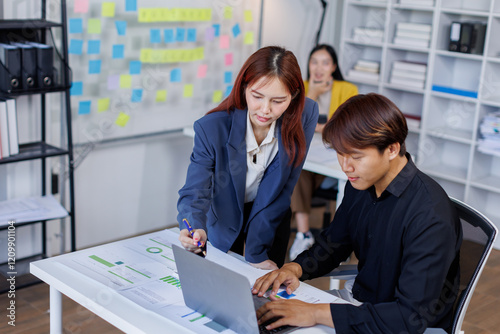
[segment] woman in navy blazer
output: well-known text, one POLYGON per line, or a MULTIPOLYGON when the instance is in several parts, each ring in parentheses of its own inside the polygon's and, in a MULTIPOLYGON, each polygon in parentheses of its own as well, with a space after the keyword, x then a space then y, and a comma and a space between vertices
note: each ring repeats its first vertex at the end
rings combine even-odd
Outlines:
POLYGON ((240 71, 230 94, 221 104, 194 123, 195 136, 193 150, 185 184, 179 192, 178 209, 178 220, 181 231, 179 239, 185 248, 199 253, 207 240, 216 247, 225 252, 232 250, 245 255, 246 260, 258 268, 272 269, 284 263, 290 230, 290 199, 304 162, 318 120, 318 106, 314 101, 305 98, 305 91, 299 66, 293 53, 280 47, 273 46, 260 49, 250 56, 240 71), (191 237, 182 219, 187 219, 195 231, 191 237))

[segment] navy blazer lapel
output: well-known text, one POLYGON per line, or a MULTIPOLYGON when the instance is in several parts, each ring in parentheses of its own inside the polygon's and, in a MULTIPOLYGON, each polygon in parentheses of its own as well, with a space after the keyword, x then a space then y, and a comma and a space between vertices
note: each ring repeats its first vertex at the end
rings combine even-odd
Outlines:
POLYGON ((226 146, 228 153, 229 170, 231 175, 232 182, 234 186, 237 198, 238 205, 243 215, 243 207, 245 198, 246 176, 247 169, 246 152, 246 144, 245 140, 246 128, 246 119, 247 111, 236 109, 232 114, 232 121, 231 128, 226 146))

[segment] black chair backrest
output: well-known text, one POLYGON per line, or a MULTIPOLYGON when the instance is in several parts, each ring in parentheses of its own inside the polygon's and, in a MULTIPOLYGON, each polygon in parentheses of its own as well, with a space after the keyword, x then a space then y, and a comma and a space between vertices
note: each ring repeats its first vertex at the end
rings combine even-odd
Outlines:
POLYGON ((464 319, 467 308, 478 280, 493 246, 497 231, 496 227, 492 223, 487 217, 468 205, 454 198, 450 198, 457 210, 461 221, 463 233, 463 241, 460 250, 460 288, 455 306, 451 333, 459 333, 464 319))

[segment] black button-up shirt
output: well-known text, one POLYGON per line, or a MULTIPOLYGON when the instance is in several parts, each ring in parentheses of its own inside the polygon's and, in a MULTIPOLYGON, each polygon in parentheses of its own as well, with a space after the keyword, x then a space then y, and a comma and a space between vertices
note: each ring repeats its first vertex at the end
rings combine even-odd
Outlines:
POLYGON ((407 153, 408 163, 377 199, 374 186, 364 191, 357 190, 347 183, 343 200, 331 224, 321 235, 310 249, 298 256, 295 261, 302 266, 303 272, 301 279, 309 279, 321 276, 334 269, 354 251, 359 261, 358 268, 359 272, 353 286, 353 296, 363 304, 359 307, 342 304, 331 304, 332 316, 337 333, 421 333, 428 327, 438 327, 445 328, 450 325, 452 308, 457 293, 459 276, 459 250, 462 239, 462 232, 457 213, 444 190, 432 179, 417 169, 407 153))

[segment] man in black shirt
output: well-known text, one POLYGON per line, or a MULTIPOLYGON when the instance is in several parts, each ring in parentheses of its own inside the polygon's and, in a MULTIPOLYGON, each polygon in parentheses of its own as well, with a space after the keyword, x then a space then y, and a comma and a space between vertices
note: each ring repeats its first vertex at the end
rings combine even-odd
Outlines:
POLYGON ((257 313, 260 323, 279 316, 269 329, 284 325, 310 326, 316 324, 323 324, 335 327, 337 333, 421 333, 428 327, 446 328, 451 325, 452 309, 457 294, 459 281, 459 250, 462 239, 462 232, 457 214, 446 193, 436 182, 416 168, 405 148, 407 126, 403 114, 389 99, 376 93, 352 97, 339 107, 323 131, 323 141, 336 150, 341 167, 348 177, 344 198, 331 223, 309 250, 303 252, 292 262, 258 279, 252 292, 261 295, 272 286, 272 295, 276 294, 280 285, 285 284, 289 294, 299 286, 299 281, 322 276, 335 268, 353 252, 359 260, 358 273, 350 292, 355 304, 310 304, 295 300, 276 300, 261 307, 257 313))

